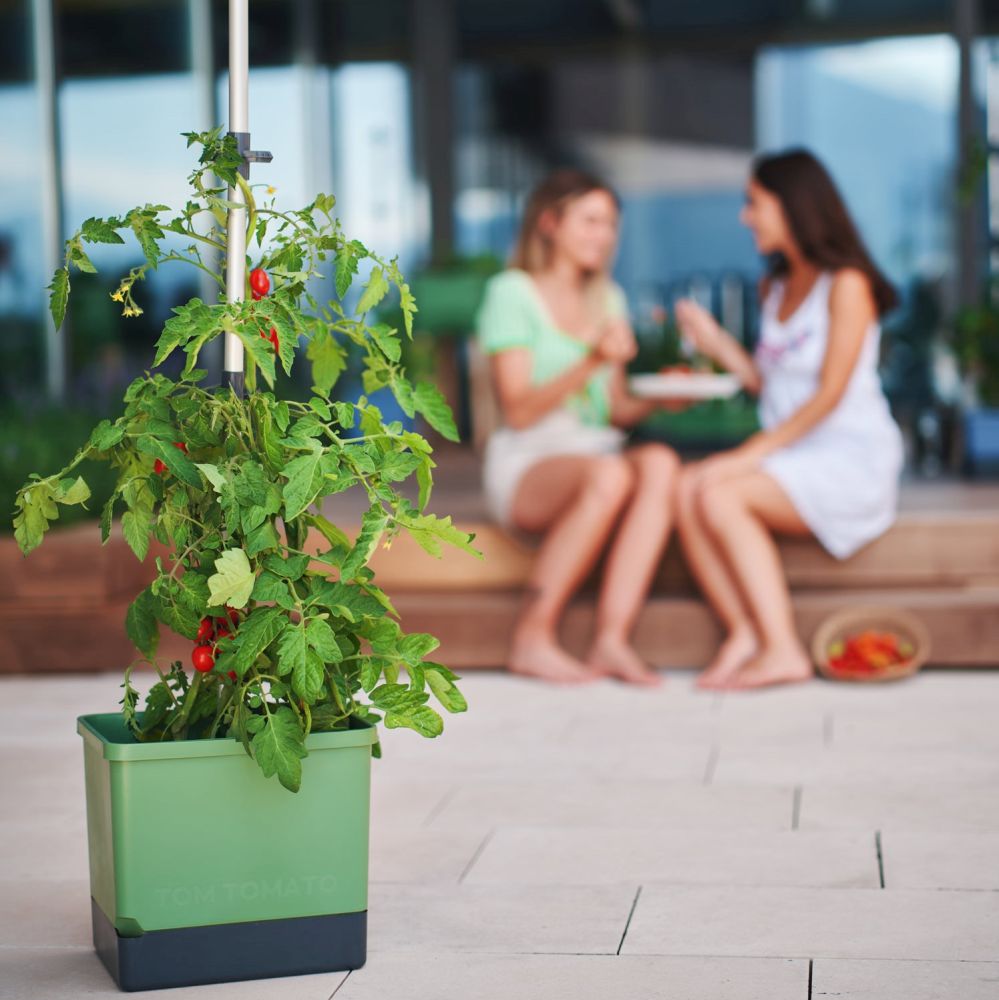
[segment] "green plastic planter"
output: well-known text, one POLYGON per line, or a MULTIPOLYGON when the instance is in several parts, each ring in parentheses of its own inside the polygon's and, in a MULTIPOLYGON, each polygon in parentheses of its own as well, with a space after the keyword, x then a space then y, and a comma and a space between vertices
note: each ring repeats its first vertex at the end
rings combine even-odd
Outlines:
POLYGON ((237 741, 224 739, 140 744, 131 736, 120 713, 80 716, 77 728, 84 741, 88 836, 95 948, 122 990, 146 989, 359 968, 365 961, 371 747, 377 736, 371 726, 308 736, 301 791, 293 794, 262 774, 237 741))

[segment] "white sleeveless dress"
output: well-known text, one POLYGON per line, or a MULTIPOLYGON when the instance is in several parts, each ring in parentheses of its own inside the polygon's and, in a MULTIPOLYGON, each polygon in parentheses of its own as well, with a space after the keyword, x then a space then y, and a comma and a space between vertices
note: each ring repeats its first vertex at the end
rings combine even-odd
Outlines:
MULTIPOLYGON (((801 517, 827 551, 843 560, 888 529, 896 517, 899 478, 905 457, 901 434, 891 415, 877 371, 881 327, 875 322, 869 329, 849 384, 836 408, 806 436, 765 458, 763 469, 783 488, 801 517)), ((764 430, 784 422, 816 393, 826 350, 830 321, 829 298, 834 275, 824 272, 794 314, 783 322, 777 317, 784 292, 783 282, 775 281, 763 305, 760 341, 754 354, 763 379, 758 411, 764 430)))

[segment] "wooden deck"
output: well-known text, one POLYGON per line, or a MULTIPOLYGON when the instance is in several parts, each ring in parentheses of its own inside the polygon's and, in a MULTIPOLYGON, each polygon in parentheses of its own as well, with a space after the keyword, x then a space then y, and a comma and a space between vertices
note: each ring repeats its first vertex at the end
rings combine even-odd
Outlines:
MULTIPOLYGON (((845 606, 883 604, 907 608, 921 616, 931 631, 934 663, 940 666, 999 666, 999 485, 950 481, 905 482, 899 521, 889 533, 846 562, 836 562, 811 541, 787 540, 782 546, 800 630, 806 640, 826 615, 845 606)), ((0 539, 0 672, 79 672, 121 668, 133 656, 122 625, 127 604, 149 577, 150 569, 137 563, 119 536, 101 548, 96 525, 83 525, 57 532, 25 561, 10 538, 0 539)), ((477 460, 467 449, 441 450, 432 510, 452 514, 461 526, 475 533, 484 561, 453 550, 435 561, 405 537, 377 553, 373 563, 380 584, 392 594, 407 630, 432 632, 442 638, 441 660, 459 669, 502 666, 533 556, 531 546, 506 534, 488 521, 479 488, 477 460)), ((635 640, 642 654, 661 667, 697 667, 706 660, 719 638, 716 624, 697 593, 674 545, 670 548, 639 624, 635 640)), ((590 582, 567 614, 564 639, 569 647, 581 652, 591 630, 595 580, 590 582)), ((332 499, 328 513, 342 524, 359 524, 364 497, 348 494, 332 499)), ((189 642, 164 641, 163 656, 187 658, 189 642)))

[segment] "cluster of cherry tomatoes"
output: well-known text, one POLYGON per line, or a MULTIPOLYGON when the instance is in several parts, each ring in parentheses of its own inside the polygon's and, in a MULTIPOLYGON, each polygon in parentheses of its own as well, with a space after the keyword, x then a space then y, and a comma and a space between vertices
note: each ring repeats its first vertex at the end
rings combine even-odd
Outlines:
MULTIPOLYGON (((254 268, 250 274, 250 285, 252 298, 256 301, 261 299, 269 293, 270 287, 270 282, 266 271, 260 268, 254 268)), ((271 326, 269 335, 262 330, 260 332, 261 337, 268 340, 274 346, 276 354, 280 351, 279 337, 275 328, 271 326)))
MULTIPOLYGON (((240 614, 236 609, 228 608, 226 617, 204 617, 200 623, 191 657, 194 669, 202 673, 208 673, 213 670, 218 649, 218 643, 224 638, 230 636, 238 626, 240 619, 240 614)), ((235 671, 229 671, 228 675, 231 680, 236 681, 235 671)))
POLYGON ((886 632, 882 633, 869 630, 856 635, 851 636, 840 642, 833 644, 829 651, 828 665, 832 671, 843 674, 869 674, 904 663, 912 657, 914 650, 910 644, 899 639, 897 635, 886 632))

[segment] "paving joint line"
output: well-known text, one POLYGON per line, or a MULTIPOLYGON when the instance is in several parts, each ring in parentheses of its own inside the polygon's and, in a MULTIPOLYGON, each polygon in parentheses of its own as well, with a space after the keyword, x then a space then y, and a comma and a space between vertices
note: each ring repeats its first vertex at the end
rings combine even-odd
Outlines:
POLYGON ((642 886, 640 885, 637 890, 628 915, 621 939, 618 946, 616 954, 619 956, 620 954, 629 929, 642 891, 642 886))
POLYGON ((881 835, 881 830, 875 831, 875 841, 879 878, 880 888, 885 890, 885 881, 884 866, 883 851, 881 835))
POLYGON ((334 1000, 335 996, 342 988, 344 986, 354 970, 348 970, 347 974, 331 995, 329 1000, 334 1000))
POLYGON ((793 790, 791 828, 794 832, 799 829, 803 785, 796 785, 793 790))
POLYGON ((479 845, 471 858, 459 877, 458 882, 461 885, 479 859, 496 832, 493 828, 486 835, 479 845))
POLYGON ((812 1000, 813 994, 813 976, 814 960, 810 958, 808 968, 808 991, 807 996, 808 1000, 812 1000))
POLYGON ((425 828, 431 825, 434 820, 441 814, 446 807, 457 794, 459 790, 459 786, 454 786, 446 792, 421 823, 421 827, 425 828))
POLYGON ((712 744, 706 764, 702 782, 703 786, 712 784, 720 753, 720 749, 718 744, 712 744))

